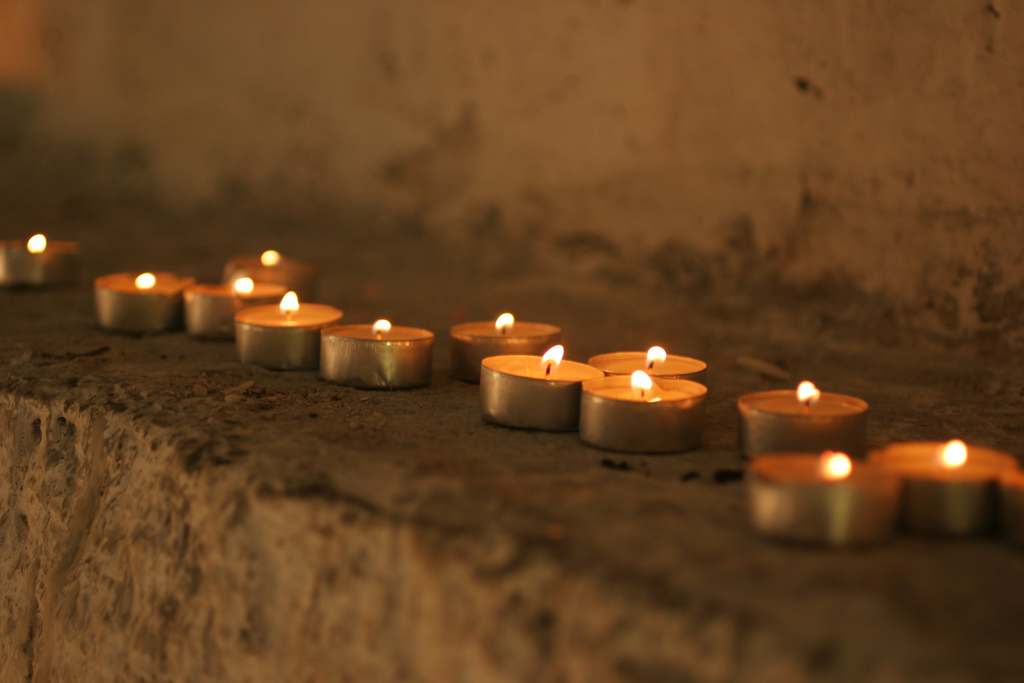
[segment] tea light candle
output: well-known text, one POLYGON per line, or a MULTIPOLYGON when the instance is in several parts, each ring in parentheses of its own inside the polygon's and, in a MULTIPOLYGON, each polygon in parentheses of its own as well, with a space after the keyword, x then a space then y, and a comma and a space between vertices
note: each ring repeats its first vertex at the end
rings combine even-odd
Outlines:
POLYGON ((588 364, 602 370, 607 375, 628 376, 637 371, 642 371, 652 378, 700 380, 704 375, 708 364, 695 358, 667 354, 661 346, 653 346, 646 352, 620 352, 597 355, 589 359, 588 364))
POLYGON ((274 250, 267 250, 259 256, 247 255, 237 255, 230 258, 224 268, 224 281, 231 284, 236 280, 247 276, 255 282, 263 282, 283 285, 287 290, 294 291, 302 301, 315 301, 317 296, 318 282, 318 268, 309 263, 285 256, 274 250))
POLYGON ((235 325, 234 316, 239 311, 250 307, 277 303, 287 291, 284 286, 270 283, 255 283, 249 278, 241 278, 230 284, 195 284, 184 291, 185 323, 187 332, 194 336, 213 339, 233 339, 235 334, 235 325))
POLYGON ((581 439, 590 446, 616 451, 646 453, 678 452, 693 449, 700 445, 704 422, 707 388, 699 383, 682 379, 666 379, 654 380, 641 370, 628 377, 618 376, 601 377, 583 382, 579 426, 581 439))
POLYGON ((44 235, 38 234, 25 241, 0 241, 0 286, 8 287, 17 286, 40 286, 69 284, 77 281, 79 242, 60 242, 48 241, 44 235))
POLYGON ((869 463, 851 461, 846 454, 827 451, 820 455, 802 454, 768 454, 757 458, 749 465, 748 494, 753 525, 758 532, 774 539, 832 545, 866 544, 880 541, 892 535, 899 515, 901 484, 900 479, 869 463))
POLYGON ((936 442, 910 442, 893 444, 869 453, 869 461, 903 479, 905 484, 902 524, 907 530, 938 535, 970 535, 990 532, 995 528, 998 515, 998 482, 1001 476, 1017 469, 1017 459, 1003 452, 976 446, 968 446, 961 441, 955 440, 944 444, 936 442))
POLYGON ((344 312, 330 306, 317 304, 300 304, 296 293, 289 291, 281 300, 280 304, 247 308, 235 314, 235 329, 236 343, 241 361, 279 370, 317 369, 320 361, 320 342, 322 329, 339 321, 344 312))
POLYGON ((601 371, 585 364, 562 360, 564 349, 559 345, 548 350, 543 357, 535 355, 504 355, 485 358, 481 363, 480 388, 484 418, 505 426, 553 431, 575 431, 579 427, 581 386, 583 381, 603 377, 601 371))
POLYGON ((1000 481, 1000 492, 1002 519, 1002 529, 1004 538, 1017 545, 1024 545, 1024 471, 1018 470, 1012 470, 1003 474, 1000 481))
POLYGON ((834 393, 822 393, 810 382, 802 382, 796 390, 775 390, 742 395, 738 402, 740 417, 740 450, 749 458, 765 453, 819 453, 826 450, 842 451, 856 458, 863 458, 866 447, 867 403, 858 398, 834 393))
POLYGON ((171 273, 116 273, 97 278, 94 282, 94 295, 98 322, 101 328, 112 331, 135 334, 160 332, 180 329, 182 325, 182 311, 183 291, 195 281, 191 277, 180 277, 171 273))
POLYGON ((510 313, 504 313, 494 322, 473 322, 456 325, 451 328, 451 374, 454 378, 473 383, 481 381, 481 361, 487 357, 502 355, 540 355, 561 341, 561 329, 556 326, 538 323, 516 321, 510 313))
POLYGON ((322 329, 320 372, 323 379, 354 387, 368 389, 400 389, 424 386, 430 383, 434 334, 428 330, 410 327, 392 326, 388 320, 379 320, 373 324, 333 326, 322 329))

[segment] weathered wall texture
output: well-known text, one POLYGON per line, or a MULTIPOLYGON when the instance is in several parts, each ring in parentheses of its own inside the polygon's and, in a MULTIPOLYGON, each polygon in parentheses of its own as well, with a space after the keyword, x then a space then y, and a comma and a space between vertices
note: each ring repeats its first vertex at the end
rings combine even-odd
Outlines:
POLYGON ((138 1, 6 0, 8 7, 36 8, 46 73, 32 78, 45 97, 33 139, 74 142, 79 153, 58 155, 59 163, 80 164, 123 193, 153 195, 175 207, 313 196, 341 205, 358 204, 409 217, 444 234, 515 242, 575 237, 585 245, 639 261, 672 246, 658 267, 685 270, 704 253, 738 248, 789 283, 848 282, 869 292, 886 292, 913 311, 915 322, 952 332, 1024 330, 1024 199, 1024 41, 1024 8, 1004 0, 779 3, 774 0, 523 0, 515 3, 471 0, 381 2, 321 0, 138 1))

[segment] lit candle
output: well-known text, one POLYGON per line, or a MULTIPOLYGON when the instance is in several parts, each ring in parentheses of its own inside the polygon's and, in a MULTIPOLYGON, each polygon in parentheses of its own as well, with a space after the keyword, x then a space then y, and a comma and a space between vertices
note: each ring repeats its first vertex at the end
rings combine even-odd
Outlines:
POLYGON ((343 315, 342 311, 327 305, 300 303, 295 292, 288 291, 278 304, 247 308, 235 314, 235 331, 236 343, 241 361, 279 370, 317 369, 319 365, 321 329, 340 321, 343 315))
POLYGON ((98 322, 101 328, 111 331, 140 334, 176 330, 182 328, 182 311, 183 291, 195 282, 193 278, 181 277, 171 273, 118 273, 99 277, 94 282, 94 294, 98 322))
POLYGON ((620 352, 603 354, 590 358, 588 363, 610 375, 628 376, 637 371, 642 371, 653 378, 698 380, 703 377, 708 364, 695 358, 667 354, 661 346, 653 346, 646 352, 620 352))
POLYGON ((249 278, 240 278, 232 284, 195 284, 184 291, 185 323, 187 332, 194 336, 215 339, 233 339, 235 334, 235 325, 234 316, 238 311, 254 306, 276 304, 287 291, 284 286, 270 283, 255 283, 249 278))
POLYGON ((998 483, 1001 476, 1017 469, 1017 460, 1006 453, 977 446, 968 446, 960 440, 945 443, 931 442, 909 442, 892 444, 869 453, 869 461, 905 480, 905 489, 902 523, 906 529, 917 532, 942 535, 969 535, 990 532, 995 528, 998 515, 998 483))
POLYGON ((603 373, 595 368, 577 362, 562 360, 564 349, 559 345, 551 348, 543 355, 503 355, 484 358, 481 364, 480 385, 482 409, 486 419, 506 426, 554 431, 576 431, 579 425, 581 386, 582 381, 603 377, 603 373))
POLYGON ((311 302, 317 299, 318 269, 312 264, 284 256, 275 250, 267 250, 258 256, 252 255, 237 255, 230 258, 224 268, 224 281, 230 284, 239 278, 247 277, 258 283, 262 282, 283 285, 287 290, 295 291, 301 300, 311 302))
POLYGON ((703 430, 707 389, 704 385, 685 379, 652 379, 646 372, 638 370, 630 376, 608 376, 586 381, 582 386, 582 394, 579 426, 581 439, 589 445, 614 451, 659 453, 684 451, 699 447, 703 430))
POLYGON ((392 326, 388 320, 379 320, 373 324, 331 326, 322 330, 320 372, 323 379, 358 388, 375 389, 400 389, 424 386, 430 383, 431 377, 434 334, 428 330, 410 327, 392 326))
POLYGON ((451 343, 451 373, 454 378, 469 382, 479 382, 481 377, 481 361, 486 357, 502 355, 539 355, 561 341, 561 329, 553 325, 516 321, 512 314, 504 313, 493 322, 471 322, 453 326, 450 331, 451 343))
POLYGON ((737 403, 740 415, 740 450, 749 458, 765 453, 819 453, 826 450, 842 451, 856 458, 863 458, 866 447, 867 403, 858 398, 834 393, 822 393, 810 382, 801 382, 796 390, 776 390, 748 394, 741 397, 737 403))
POLYGON ((1013 470, 1003 474, 1000 481, 1001 489, 1000 493, 1002 520, 1002 529, 1004 538, 1017 545, 1024 545, 1024 471, 1018 470, 1013 470))
POLYGON ((61 285, 76 282, 78 274, 78 264, 79 242, 50 241, 42 234, 36 234, 26 241, 0 241, 0 287, 61 285))
POLYGON ((748 492, 753 526, 759 532, 769 537, 781 540, 836 545, 863 544, 876 542, 892 536, 899 514, 901 480, 879 468, 864 462, 854 462, 844 453, 825 451, 819 455, 807 454, 769 454, 758 457, 749 465, 748 492))

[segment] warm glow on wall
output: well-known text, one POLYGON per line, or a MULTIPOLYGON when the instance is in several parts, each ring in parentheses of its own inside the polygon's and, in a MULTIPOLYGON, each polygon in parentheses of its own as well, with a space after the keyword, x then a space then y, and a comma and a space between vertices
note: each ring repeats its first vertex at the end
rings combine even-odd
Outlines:
POLYGON ((7 84, 21 84, 41 80, 43 62, 37 6, 37 0, 8 0, 0 3, 0 86, 7 84))

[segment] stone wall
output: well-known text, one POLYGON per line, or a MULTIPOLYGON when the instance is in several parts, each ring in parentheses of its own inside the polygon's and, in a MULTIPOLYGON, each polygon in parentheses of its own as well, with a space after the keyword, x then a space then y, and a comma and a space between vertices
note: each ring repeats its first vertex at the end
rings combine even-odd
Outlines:
POLYGON ((9 191, 8 206, 38 195, 45 182, 73 213, 93 194, 189 211, 198 207, 251 205, 285 213, 303 211, 310 201, 343 212, 358 204, 450 237, 500 245, 559 244, 569 260, 581 253, 655 267, 673 282, 693 283, 692 269, 710 255, 741 254, 741 266, 793 286, 839 285, 885 296, 908 322, 948 334, 996 332, 1012 338, 1024 331, 1024 201, 1024 82, 1024 10, 1004 0, 784 3, 767 0, 585 0, 338 2, 331 0, 141 1, 7 0, 0 5, 28 55, 0 57, 0 77, 22 85, 17 95, 0 96, 0 122, 27 135, 14 178, 32 178, 31 191, 9 191), (36 109, 25 104, 25 91, 38 98, 36 109))

